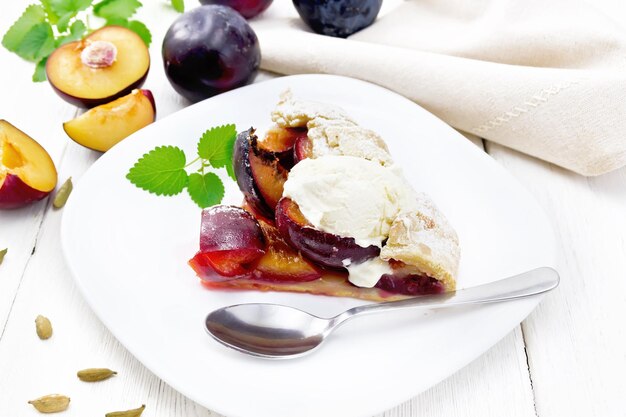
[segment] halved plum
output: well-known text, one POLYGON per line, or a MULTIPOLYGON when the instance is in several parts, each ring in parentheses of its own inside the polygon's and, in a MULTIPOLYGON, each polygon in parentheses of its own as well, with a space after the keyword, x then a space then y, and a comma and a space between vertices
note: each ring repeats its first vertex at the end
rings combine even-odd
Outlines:
POLYGON ((273 218, 276 206, 282 195, 284 183, 287 179, 288 172, 283 167, 277 157, 271 153, 259 150, 254 129, 250 128, 249 130, 239 133, 234 146, 233 165, 238 185, 250 205, 267 217, 273 218))
POLYGON ((262 229, 267 243, 266 252, 259 260, 253 273, 254 278, 265 281, 294 282, 298 282, 311 281, 317 279, 321 276, 321 271, 311 262, 303 257, 284 240, 275 226, 262 220, 258 220, 262 229))
POLYGON ((301 212, 296 202, 286 197, 280 200, 276 209, 276 225, 282 237, 294 247, 307 257, 321 265, 332 268, 345 268, 344 261, 348 260, 355 263, 360 263, 379 255, 381 249, 376 246, 360 247, 353 238, 342 237, 315 229, 306 219, 301 212))
POLYGON ((216 281, 222 281, 236 279, 250 275, 256 264, 257 260, 265 254, 265 240, 262 229, 256 219, 248 212, 238 207, 230 206, 215 206, 202 211, 200 242, 200 250, 189 263, 203 280, 216 281))
POLYGON ((89 108, 110 102, 118 98, 128 95, 132 90, 140 88, 146 80, 150 65, 150 57, 148 48, 142 39, 132 30, 118 26, 106 26, 93 32, 83 39, 60 46, 49 57, 46 64, 46 74, 52 88, 65 100, 77 106, 89 108))

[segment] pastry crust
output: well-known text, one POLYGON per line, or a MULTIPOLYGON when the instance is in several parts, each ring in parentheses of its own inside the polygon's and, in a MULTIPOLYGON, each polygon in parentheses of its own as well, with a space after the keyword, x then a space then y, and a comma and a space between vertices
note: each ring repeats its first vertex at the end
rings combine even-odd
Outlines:
POLYGON ((382 248, 380 256, 384 260, 397 260, 415 268, 420 272, 437 279, 444 284, 446 291, 453 291, 456 287, 456 278, 460 259, 460 250, 458 236, 448 221, 426 194, 417 193, 417 209, 399 214, 392 223, 386 245, 382 248))
POLYGON ((357 124, 340 108, 323 103, 312 101, 294 100, 290 90, 287 90, 281 94, 280 99, 276 107, 271 114, 272 120, 279 126, 285 128, 290 128, 305 127, 309 121, 318 118, 330 120, 342 120, 355 125, 357 124))
POLYGON ((376 162, 384 166, 391 166, 393 161, 384 140, 376 133, 370 130, 343 120, 331 120, 319 118, 311 119, 307 124, 308 132, 307 134, 313 145, 313 153, 314 157, 319 157, 330 154, 335 155, 355 156, 376 162))
POLYGON ((291 91, 287 90, 282 94, 279 102, 272 113, 272 120, 279 126, 285 128, 293 128, 304 127, 308 129, 307 135, 312 144, 313 157, 320 157, 326 155, 342 155, 353 156, 375 161, 385 166, 391 166, 393 162, 385 142, 377 133, 357 125, 341 108, 318 102, 294 100, 291 91))

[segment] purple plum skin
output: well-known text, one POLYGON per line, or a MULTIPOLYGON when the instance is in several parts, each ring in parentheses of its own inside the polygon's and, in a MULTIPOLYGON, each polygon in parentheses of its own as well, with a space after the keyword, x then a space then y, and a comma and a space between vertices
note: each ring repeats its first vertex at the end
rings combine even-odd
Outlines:
POLYGON ((315 229, 309 225, 304 225, 289 215, 294 203, 289 198, 282 198, 276 209, 276 225, 282 237, 305 256, 317 263, 330 268, 341 269, 345 268, 343 261, 348 259, 353 263, 360 263, 379 255, 380 250, 377 246, 360 247, 353 238, 342 237, 315 229))
POLYGON ((261 253, 264 252, 265 244, 264 236, 261 228, 257 220, 248 212, 237 206, 216 206, 203 210, 201 222, 200 247, 200 252, 211 252, 246 249, 249 250, 257 250, 261 253))

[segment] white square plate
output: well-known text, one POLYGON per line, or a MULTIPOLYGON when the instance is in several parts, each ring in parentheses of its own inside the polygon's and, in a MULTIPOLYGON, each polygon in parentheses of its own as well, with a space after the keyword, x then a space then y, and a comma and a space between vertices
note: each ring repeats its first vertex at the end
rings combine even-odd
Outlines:
MULTIPOLYGON (((142 129, 103 155, 83 177, 63 212, 62 243, 67 262, 88 304, 122 344, 153 372, 183 394, 209 408, 232 417, 368 416, 389 408, 425 390, 472 361, 513 329, 541 301, 539 297, 502 304, 453 309, 429 313, 403 312, 363 318, 340 328, 320 350, 307 357, 285 361, 271 361, 249 357, 221 346, 206 334, 202 322, 208 312, 226 305, 249 302, 271 302, 291 305, 327 317, 364 302, 352 299, 284 293, 212 291, 202 287, 187 262, 198 249, 200 211, 186 194, 160 198, 134 187, 124 176, 142 154, 160 145, 177 145, 193 156, 199 135, 212 126, 235 122, 239 131, 255 126, 261 131, 270 125, 270 114, 281 92, 290 87, 296 97, 340 105, 363 126, 380 133, 387 142, 392 156, 417 190, 428 192, 459 233, 462 255, 458 284, 462 288, 496 280, 537 267, 555 265, 555 243, 548 221, 536 202, 506 171, 450 127, 414 103, 381 87, 349 78, 325 75, 303 75, 280 78, 244 87, 198 103, 142 129)), ((227 181, 226 203, 240 203, 242 197, 234 181, 227 181)))

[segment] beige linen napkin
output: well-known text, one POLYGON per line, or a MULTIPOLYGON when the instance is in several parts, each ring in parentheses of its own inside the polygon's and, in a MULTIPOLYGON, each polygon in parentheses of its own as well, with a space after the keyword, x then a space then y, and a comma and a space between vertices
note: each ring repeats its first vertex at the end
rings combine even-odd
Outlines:
POLYGON ((584 175, 599 175, 626 165, 626 28, 581 0, 409 0, 376 21, 374 25, 345 40, 310 33, 296 17, 262 19, 254 23, 262 48, 262 69, 285 74, 308 73, 327 73, 355 77, 384 86, 413 100, 456 128, 551 162, 584 175))

